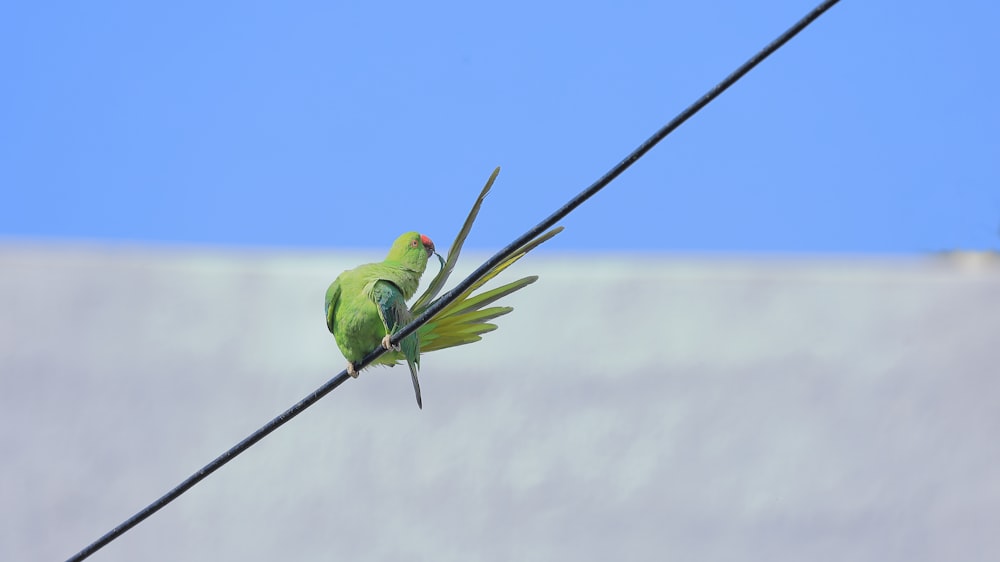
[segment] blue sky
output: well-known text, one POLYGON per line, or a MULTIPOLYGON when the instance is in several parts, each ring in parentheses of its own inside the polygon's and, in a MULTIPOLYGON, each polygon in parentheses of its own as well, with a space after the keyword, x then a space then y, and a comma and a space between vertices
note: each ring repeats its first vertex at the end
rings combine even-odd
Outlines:
MULTIPOLYGON (((93 240, 290 248, 383 248, 404 230, 421 230, 446 247, 493 166, 503 169, 468 245, 486 251, 501 247, 598 177, 645 138, 815 5, 814 1, 720 2, 501 3, 167 2, 8 3, 0 20, 0 59, 5 83, 0 93, 0 240, 93 240)), ((995 3, 867 2, 845 0, 689 122, 563 223, 569 230, 548 245, 554 251, 910 253, 955 248, 1000 248, 1000 157, 996 23, 1000 10, 995 3)))

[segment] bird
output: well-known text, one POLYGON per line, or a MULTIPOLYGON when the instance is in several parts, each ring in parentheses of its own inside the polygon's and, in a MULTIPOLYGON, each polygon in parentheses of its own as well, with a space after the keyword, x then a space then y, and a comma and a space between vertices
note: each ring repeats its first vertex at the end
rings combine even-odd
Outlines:
POLYGON ((520 246, 506 259, 485 271, 465 290, 415 331, 403 338, 396 347, 390 344, 392 335, 435 303, 455 266, 462 248, 482 205, 500 170, 496 167, 479 195, 449 250, 447 260, 438 254, 430 237, 415 231, 407 232, 396 238, 383 262, 365 264, 342 273, 329 285, 325 300, 327 326, 348 363, 347 373, 357 379, 359 362, 379 346, 387 351, 372 361, 372 365, 393 366, 405 362, 409 368, 418 406, 422 410, 422 400, 418 377, 421 354, 482 340, 482 334, 498 329, 491 321, 514 310, 508 306, 487 306, 539 279, 536 275, 527 276, 482 293, 473 293, 532 250, 563 230, 560 226, 541 234, 520 246), (409 309, 406 304, 416 291, 431 255, 437 255, 441 269, 420 296, 409 309))
POLYGON ((396 346, 391 345, 391 336, 413 318, 406 302, 416 291, 430 255, 435 253, 433 242, 425 235, 412 231, 400 235, 392 245, 386 258, 381 262, 364 264, 343 272, 330 284, 325 297, 327 324, 348 364, 347 373, 357 379, 358 373, 356 365, 379 344, 383 349, 401 352, 409 368, 418 406, 422 409, 422 399, 417 373, 419 366, 419 335, 412 332, 396 346))

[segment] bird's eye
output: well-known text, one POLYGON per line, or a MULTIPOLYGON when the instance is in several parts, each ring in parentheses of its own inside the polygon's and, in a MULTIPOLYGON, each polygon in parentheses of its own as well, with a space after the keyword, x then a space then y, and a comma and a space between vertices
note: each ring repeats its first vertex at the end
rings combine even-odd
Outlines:
POLYGON ((410 247, 415 248, 418 246, 418 241, 415 239, 410 241, 410 247))

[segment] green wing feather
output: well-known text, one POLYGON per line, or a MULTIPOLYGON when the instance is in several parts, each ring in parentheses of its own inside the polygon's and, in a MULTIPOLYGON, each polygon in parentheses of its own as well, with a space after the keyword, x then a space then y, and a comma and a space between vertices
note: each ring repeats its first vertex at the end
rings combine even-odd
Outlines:
POLYGON ((371 297, 376 306, 386 333, 394 333, 409 320, 409 314, 402 293, 398 287, 390 281, 380 279, 375 282, 371 293, 371 297))
POLYGON ((327 324, 328 328, 331 333, 334 331, 334 322, 336 310, 339 303, 339 300, 341 289, 339 277, 330 285, 326 293, 325 300, 325 307, 327 319, 327 324))
MULTIPOLYGON (((564 227, 557 227, 542 234, 523 245, 511 256, 485 273, 455 300, 418 329, 420 353, 481 341, 483 334, 494 330, 498 327, 489 321, 511 312, 514 308, 507 306, 488 306, 536 281, 538 277, 533 275, 522 278, 504 285, 478 294, 473 293, 523 257, 529 252, 562 231, 564 227)), ((482 205, 483 200, 489 192, 499 172, 499 166, 492 173, 476 200, 462 228, 456 237, 449 251, 447 260, 443 260, 441 269, 424 292, 414 303, 411 309, 412 316, 417 316, 431 306, 453 271, 462 248, 482 205)), ((395 364, 404 360, 403 353, 390 351, 379 358, 376 362, 386 364, 395 364)))
MULTIPOLYGON (((384 280, 377 280, 374 285, 371 295, 376 305, 379 315, 387 333, 393 334, 411 320, 410 313, 406 307, 405 301, 402 291, 394 283, 384 280)), ((419 333, 414 333, 404 338, 400 343, 400 351, 395 353, 402 355, 408 365, 418 407, 422 409, 422 398, 417 373, 419 365, 419 356, 420 352, 419 333)))
POLYGON ((416 314, 427 308, 443 287, 457 263, 460 252, 478 214, 484 199, 489 192, 501 168, 496 167, 488 179, 475 202, 461 229, 450 247, 447 260, 443 263, 442 268, 429 285, 427 289, 413 304, 412 309, 416 314))

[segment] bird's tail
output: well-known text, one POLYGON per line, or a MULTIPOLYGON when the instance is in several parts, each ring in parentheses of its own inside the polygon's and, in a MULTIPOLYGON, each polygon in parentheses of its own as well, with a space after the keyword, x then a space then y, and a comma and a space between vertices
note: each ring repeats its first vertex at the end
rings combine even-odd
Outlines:
POLYGON ((422 409, 422 400, 420 387, 418 379, 417 370, 417 365, 412 362, 408 362, 409 369, 411 374, 412 381, 418 406, 418 408, 422 409))
MULTIPOLYGON (((497 326, 489 321, 511 312, 514 308, 507 306, 489 306, 498 300, 536 281, 538 276, 528 276, 476 295, 472 294, 528 253, 563 230, 561 226, 547 231, 521 246, 513 255, 485 273, 453 302, 443 309, 418 329, 420 353, 476 342, 482 339, 482 334, 495 330, 497 326)), ((456 263, 461 250, 482 204, 499 172, 496 168, 477 198, 466 220, 451 247, 440 271, 431 282, 427 289, 414 303, 411 310, 412 317, 418 316, 435 302, 438 294, 444 287, 456 263)), ((374 362, 392 366, 406 359, 403 353, 389 351, 374 362)), ((413 375, 415 388, 418 389, 415 371, 413 375)))
MULTIPOLYGON (((510 258, 497 266, 475 282, 470 288, 418 329, 419 339, 419 353, 424 353, 475 342, 482 340, 482 335, 497 329, 497 325, 490 321, 513 311, 513 306, 489 306, 497 301, 533 283, 538 279, 537 275, 527 276, 493 289, 477 294, 472 294, 531 250, 560 232, 563 227, 558 227, 540 236, 527 244, 510 258)), ((404 353, 391 351, 382 355, 376 362, 391 365, 405 361, 404 353)), ((418 315, 422 310, 413 309, 413 316, 418 315)))

